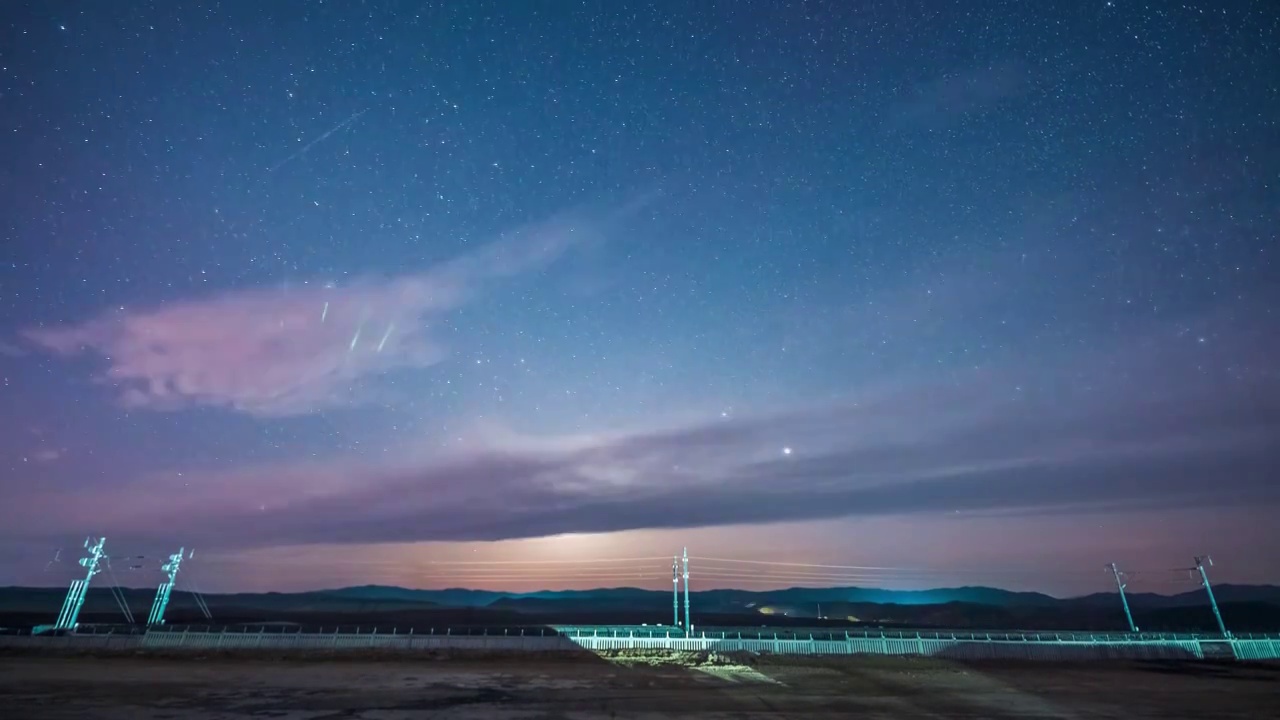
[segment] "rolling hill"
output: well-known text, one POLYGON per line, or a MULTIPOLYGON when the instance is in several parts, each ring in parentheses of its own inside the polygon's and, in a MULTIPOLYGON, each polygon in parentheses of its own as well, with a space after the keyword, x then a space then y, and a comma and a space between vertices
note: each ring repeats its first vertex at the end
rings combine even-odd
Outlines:
MULTIPOLYGON (((1062 599, 1039 593, 1005 591, 981 586, 915 591, 847 587, 843 588, 794 588, 765 591, 725 590, 694 591, 689 595, 695 618, 702 625, 790 626, 803 625, 1049 630, 1121 630, 1125 625, 1118 595, 1105 593, 1062 599)), ((664 624, 672 620, 672 593, 632 588, 514 593, 466 589, 423 590, 384 586, 362 586, 294 593, 240 593, 203 596, 218 624, 285 622, 304 625, 497 626, 572 624, 664 624)), ((1167 596, 1141 593, 1128 596, 1138 625, 1146 631, 1213 630, 1214 623, 1203 591, 1167 596)), ((1280 631, 1280 587, 1222 585, 1214 589, 1229 626, 1239 632, 1280 631)), ((0 588, 0 626, 27 626, 52 622, 62 602, 65 588, 0 588)), ((96 586, 90 590, 80 621, 118 623, 124 616, 110 587, 96 586)), ((167 616, 171 623, 207 624, 191 593, 176 591, 167 616)), ((119 594, 138 621, 146 618, 155 590, 120 587, 119 594)))

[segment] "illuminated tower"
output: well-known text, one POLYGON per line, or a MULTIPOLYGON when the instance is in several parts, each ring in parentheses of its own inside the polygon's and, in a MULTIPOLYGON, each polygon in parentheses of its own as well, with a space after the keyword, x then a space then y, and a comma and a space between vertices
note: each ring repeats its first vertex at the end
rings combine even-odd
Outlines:
POLYGON ((1210 566, 1214 565, 1210 556, 1197 556, 1195 559, 1195 564, 1201 578, 1202 584, 1208 596, 1213 613, 1221 634, 1224 638, 1229 638, 1230 634, 1225 627, 1223 619, 1221 615, 1207 575, 1206 564, 1210 566))
POLYGON ((683 549, 682 560, 683 590, 684 588, 684 628, 686 636, 691 636, 693 632, 693 627, 690 614, 689 585, 689 576, 687 547, 683 549))
POLYGON ((1130 632, 1135 633, 1140 632, 1134 621, 1132 616, 1125 592, 1126 585, 1123 579, 1123 574, 1114 562, 1107 566, 1115 578, 1120 597, 1130 632))
POLYGON ((92 577, 100 571, 99 564, 104 555, 105 538, 100 538, 96 544, 91 546, 91 538, 86 538, 84 546, 88 551, 88 556, 80 559, 79 564, 86 569, 86 577, 82 580, 75 580, 71 584, 54 627, 58 630, 73 630, 76 626, 79 613, 84 603, 92 577))
POLYGON ((147 622, 148 627, 164 624, 164 616, 183 558, 184 548, 180 548, 179 552, 170 556, 168 562, 160 568, 168 574, 167 580, 159 586, 147 622))
POLYGON ((673 576, 673 626, 680 627, 679 604, 679 562, 678 557, 673 556, 673 564, 672 568, 673 576))

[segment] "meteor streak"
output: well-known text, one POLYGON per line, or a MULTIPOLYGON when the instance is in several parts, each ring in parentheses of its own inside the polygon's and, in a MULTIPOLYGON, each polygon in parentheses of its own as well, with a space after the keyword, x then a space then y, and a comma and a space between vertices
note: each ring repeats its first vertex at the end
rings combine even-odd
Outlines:
POLYGON ((281 167, 298 157, 305 154, 309 150, 316 145, 349 125, 367 112, 367 108, 354 114, 308 143, 298 150, 269 168, 267 173, 273 173, 281 167))
POLYGON ((329 302, 326 301, 323 306, 322 315, 321 319, 322 323, 326 320, 329 307, 329 302))
POLYGON ((359 340, 362 328, 363 321, 357 328, 353 337, 350 343, 349 352, 353 351, 356 347, 359 340))
POLYGON ((394 323, 390 323, 387 328, 378 345, 376 351, 380 353, 383 349, 394 328, 394 323))

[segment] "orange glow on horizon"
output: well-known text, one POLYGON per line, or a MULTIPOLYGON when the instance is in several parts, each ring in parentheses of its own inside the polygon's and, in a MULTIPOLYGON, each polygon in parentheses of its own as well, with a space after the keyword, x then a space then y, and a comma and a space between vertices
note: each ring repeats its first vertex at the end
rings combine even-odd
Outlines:
MULTIPOLYGON (((1084 536, 1069 533, 1081 520, 1067 517, 975 517, 926 523, 912 516, 681 530, 671 529, 566 535, 491 542, 444 542, 283 547, 235 553, 208 553, 191 565, 207 591, 294 591, 373 584, 419 589, 467 588, 509 592, 620 587, 670 590, 672 557, 687 545, 691 558, 691 587, 695 590, 720 588, 765 589, 795 586, 856 586, 906 590, 981 585, 1068 595, 1109 590, 1099 567, 1115 558, 1134 568, 1183 565, 1216 528, 1190 522, 1169 524, 1167 514, 1144 517, 1101 515, 1091 518, 1096 530, 1084 536), (1173 527, 1188 556, 1153 550, 1149 539, 1173 527), (1008 544, 1009 536, 1044 538, 1043 546, 1028 565, 1026 547, 1008 544), (832 567, 871 566, 869 570, 839 570, 832 567)), ((1215 568, 1220 582, 1270 572, 1267 558, 1242 558, 1215 568)), ((1158 587, 1137 586, 1156 577, 1149 575, 1135 581, 1135 591, 1176 592, 1191 589, 1169 582, 1158 587)))

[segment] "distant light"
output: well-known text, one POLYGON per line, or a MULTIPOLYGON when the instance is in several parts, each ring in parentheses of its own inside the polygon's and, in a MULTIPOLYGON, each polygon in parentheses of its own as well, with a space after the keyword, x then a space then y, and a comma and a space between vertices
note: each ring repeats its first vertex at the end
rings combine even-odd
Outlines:
POLYGON ((790 447, 784 447, 782 450, 783 455, 791 455, 792 453, 792 448, 790 447))

